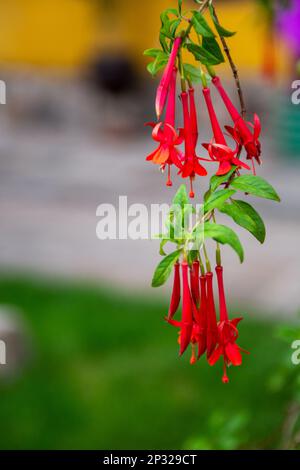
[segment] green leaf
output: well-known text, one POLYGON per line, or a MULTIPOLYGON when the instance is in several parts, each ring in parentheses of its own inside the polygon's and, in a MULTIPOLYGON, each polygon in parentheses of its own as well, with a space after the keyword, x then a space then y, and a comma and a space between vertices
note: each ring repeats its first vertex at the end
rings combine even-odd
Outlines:
POLYGON ((226 226, 208 222, 204 224, 204 232, 205 238, 211 238, 218 242, 222 244, 226 244, 230 245, 233 249, 237 253, 242 263, 244 259, 244 255, 243 248, 239 239, 235 232, 233 230, 226 226))
POLYGON ((223 189, 212 193, 208 198, 204 205, 204 213, 210 212, 211 210, 222 207, 225 201, 235 194, 236 192, 235 190, 227 189, 223 189))
POLYGON ((219 63, 223 63, 224 61, 224 57, 220 47, 217 41, 214 37, 212 38, 208 37, 204 37, 203 39, 202 46, 203 48, 219 60, 219 63))
POLYGON ((195 250, 190 250, 188 253, 188 262, 190 265, 195 261, 199 259, 199 251, 195 250))
POLYGON ((170 22, 170 33, 173 38, 176 33, 176 31, 178 27, 181 23, 181 19, 175 19, 170 22))
POLYGON ((238 190, 240 190, 246 193, 251 194, 258 197, 274 200, 280 202, 280 198, 274 188, 265 180, 261 177, 252 175, 244 175, 236 178, 231 181, 231 186, 238 190))
POLYGON ((172 271, 172 268, 179 258, 182 251, 183 250, 178 250, 168 255, 160 262, 155 271, 152 281, 152 287, 159 287, 165 283, 169 277, 172 271))
POLYGON ((207 50, 203 47, 199 45, 193 44, 187 44, 187 49, 194 55, 195 59, 206 65, 217 65, 221 63, 220 59, 209 51, 207 50))
POLYGON ((223 37, 231 37, 237 33, 233 32, 232 32, 226 29, 220 25, 214 13, 214 10, 211 4, 209 7, 210 14, 215 26, 217 30, 219 35, 223 37))
POLYGON ((160 243, 160 248, 159 252, 161 256, 167 256, 164 250, 164 247, 168 242, 170 240, 166 239, 162 239, 160 243))
POLYGON ((199 69, 194 66, 190 64, 183 64, 184 74, 187 79, 193 83, 201 83, 201 73, 200 69, 199 69))
POLYGON ((235 165, 230 171, 230 172, 225 175, 219 176, 213 175, 210 181, 210 187, 212 192, 216 190, 221 184, 226 183, 235 171, 236 171, 237 167, 235 165))
POLYGON ((156 56, 155 60, 147 65, 147 70, 152 74, 150 75, 155 76, 158 72, 160 70, 168 63, 168 54, 162 51, 161 50, 160 53, 156 56))
POLYGON ((175 195, 172 202, 173 205, 180 205, 183 210, 184 208, 184 206, 190 204, 190 203, 186 187, 184 184, 180 186, 175 195))
POLYGON ((169 49, 166 39, 166 36, 162 33, 160 33, 159 38, 160 43, 162 48, 165 53, 169 53, 170 52, 169 49))
POLYGON ((238 200, 234 200, 231 204, 225 203, 220 209, 221 212, 229 216, 240 226, 244 228, 252 234, 260 243, 264 243, 266 235, 266 231, 264 223, 262 219, 255 209, 249 204, 244 201, 238 200))
POLYGON ((191 20, 194 28, 197 33, 198 34, 204 36, 202 37, 214 38, 214 34, 210 27, 201 13, 197 11, 193 11, 193 15, 191 20))
POLYGON ((157 56, 158 55, 162 53, 163 51, 160 49, 150 48, 152 49, 146 49, 143 53, 144 56, 147 56, 156 58, 157 56))

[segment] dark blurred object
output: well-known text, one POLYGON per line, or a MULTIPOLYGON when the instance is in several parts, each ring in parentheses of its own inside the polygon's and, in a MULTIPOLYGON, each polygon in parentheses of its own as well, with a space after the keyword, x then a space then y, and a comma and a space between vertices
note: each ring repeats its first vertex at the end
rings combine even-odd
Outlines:
POLYGON ((123 55, 103 55, 97 58, 92 64, 90 70, 90 78, 97 89, 103 90, 112 94, 123 94, 137 88, 138 84, 137 74, 136 73, 133 65, 129 58, 123 55))

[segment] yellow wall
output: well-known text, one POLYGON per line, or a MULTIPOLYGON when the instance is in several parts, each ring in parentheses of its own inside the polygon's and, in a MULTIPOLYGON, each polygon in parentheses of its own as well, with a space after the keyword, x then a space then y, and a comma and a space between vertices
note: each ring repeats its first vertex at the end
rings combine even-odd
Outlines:
MULTIPOLYGON (((176 0, 105 0, 109 7, 107 11, 103 10, 104 0, 0 0, 0 63, 13 64, 23 63, 40 66, 72 68, 82 65, 97 50, 122 48, 129 52, 136 62, 144 67, 145 59, 142 55, 142 49, 155 46, 159 24, 159 13, 163 8, 176 5, 176 0)), ((262 59, 262 46, 264 34, 264 23, 257 21, 258 10, 254 1, 227 2, 219 8, 223 24, 238 31, 238 35, 230 41, 233 53, 240 67, 256 70, 260 68, 262 59)), ((284 51, 280 53, 281 68, 285 68, 284 51)))

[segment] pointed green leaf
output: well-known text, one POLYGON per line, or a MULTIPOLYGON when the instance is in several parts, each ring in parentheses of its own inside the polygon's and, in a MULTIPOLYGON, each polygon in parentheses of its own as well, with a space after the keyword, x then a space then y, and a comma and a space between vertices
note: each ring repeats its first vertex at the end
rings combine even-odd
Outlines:
POLYGON ((231 37, 237 33, 233 32, 232 32, 226 29, 220 25, 215 16, 213 7, 210 4, 209 8, 210 14, 216 28, 220 36, 225 37, 231 37))
POLYGON ((204 37, 213 38, 215 36, 213 32, 205 19, 201 13, 197 11, 193 11, 192 21, 191 19, 194 28, 197 33, 198 34, 204 37))
POLYGON ((201 46, 196 44, 187 44, 187 49, 194 55, 195 59, 206 65, 217 65, 224 61, 223 60, 219 60, 221 59, 215 55, 208 50, 201 46))
POLYGON ((169 277, 172 271, 172 269, 174 265, 178 260, 182 251, 183 250, 178 250, 174 252, 165 257, 159 264, 156 269, 152 280, 152 287, 159 287, 165 283, 169 277))
POLYGON ((143 53, 144 56, 147 56, 156 58, 157 56, 158 55, 162 53, 162 50, 160 49, 150 48, 152 49, 146 49, 143 53))
POLYGON ((147 69, 153 77, 154 76, 159 72, 157 71, 161 70, 168 62, 168 55, 162 51, 160 51, 160 53, 156 56, 155 60, 147 65, 147 69))
POLYGON ((190 203, 186 187, 184 184, 180 186, 172 202, 173 205, 180 205, 184 210, 184 206, 190 204, 190 203))
POLYGON ((210 188, 212 192, 216 190, 221 184, 226 183, 235 171, 236 171, 237 167, 235 165, 230 171, 230 172, 225 175, 219 176, 216 175, 212 176, 211 180, 210 181, 210 188))
POLYGON ((202 46, 203 48, 219 60, 219 63, 223 63, 224 61, 224 57, 220 47, 216 39, 214 38, 204 37, 203 39, 202 46))
POLYGON ((233 230, 226 226, 208 222, 204 224, 204 232, 205 238, 211 238, 218 242, 222 244, 226 244, 230 245, 233 249, 237 253, 242 263, 244 259, 244 255, 243 248, 239 239, 235 232, 233 230))
POLYGON ((227 189, 222 189, 211 194, 206 201, 204 205, 204 213, 210 212, 211 210, 222 207, 225 201, 235 194, 236 192, 235 190, 227 189))
POLYGON ((167 256, 167 255, 164 250, 164 246, 168 243, 168 240, 166 239, 162 239, 160 243, 160 248, 159 252, 161 256, 167 256))
POLYGON ((252 175, 242 175, 232 180, 231 184, 230 184, 233 188, 258 197, 274 200, 280 202, 280 198, 274 188, 265 180, 261 177, 252 175))
POLYGON ((190 64, 183 64, 184 73, 186 78, 193 83, 201 83, 201 73, 200 69, 190 64))
POLYGON ((244 228, 252 234, 260 243, 264 243, 266 235, 265 225, 262 219, 255 209, 249 204, 244 201, 238 200, 234 200, 231 204, 225 203, 220 209, 221 212, 226 214, 232 218, 237 224, 244 228))

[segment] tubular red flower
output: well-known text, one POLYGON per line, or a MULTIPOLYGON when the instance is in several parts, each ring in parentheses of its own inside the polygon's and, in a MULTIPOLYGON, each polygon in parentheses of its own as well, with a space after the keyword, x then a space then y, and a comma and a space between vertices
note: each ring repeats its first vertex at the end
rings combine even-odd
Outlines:
POLYGON ((196 110, 192 112, 193 117, 191 120, 191 116, 189 108, 189 95, 185 92, 181 92, 181 98, 183 110, 184 124, 184 128, 181 132, 181 134, 184 138, 185 144, 185 149, 184 164, 182 169, 180 172, 183 178, 190 177, 191 186, 190 197, 193 198, 194 196, 193 185, 193 181, 196 175, 202 176, 206 176, 207 172, 205 168, 199 163, 199 160, 204 160, 198 156, 197 158, 195 145, 196 141, 197 123, 195 114, 196 110))
POLYGON ((155 141, 159 142, 158 148, 153 152, 147 156, 146 160, 160 165, 163 171, 168 164, 168 173, 167 186, 172 186, 172 183, 170 175, 170 166, 173 164, 180 169, 182 168, 181 160, 183 159, 181 152, 175 147, 182 143, 183 139, 177 133, 175 129, 175 118, 176 96, 176 87, 177 69, 174 67, 170 84, 170 88, 166 113, 166 116, 164 124, 161 122, 156 124, 154 123, 148 123, 153 129, 152 136, 155 141))
POLYGON ((170 305, 169 308, 168 316, 168 320, 172 319, 176 313, 178 309, 180 302, 181 295, 180 270, 180 264, 177 262, 174 267, 174 276, 173 287, 170 305))
POLYGON ((191 268, 190 272, 191 290, 193 299, 195 304, 198 309, 200 305, 200 296, 199 275, 199 261, 194 261, 191 268))
POLYGON ((182 355, 186 350, 191 341, 193 326, 192 298, 189 285, 188 272, 189 267, 187 262, 183 262, 181 267, 182 269, 183 296, 182 301, 182 316, 181 320, 180 343, 180 355, 182 355))
POLYGON ((211 123, 214 136, 215 142, 222 145, 227 146, 227 144, 224 135, 222 131, 218 120, 215 112, 211 97, 211 93, 209 88, 203 88, 203 93, 206 103, 211 123))
POLYGON ((227 130, 238 139, 240 144, 244 146, 247 152, 247 158, 250 159, 255 158, 258 163, 260 163, 261 149, 261 145, 259 141, 261 130, 261 126, 259 118, 255 113, 254 118, 254 124, 248 123, 244 120, 232 102, 224 88, 219 77, 214 77, 212 81, 219 93, 234 123, 234 129, 227 127, 227 130), (249 126, 253 128, 253 132, 250 131, 249 126))
POLYGON ((200 276, 200 295, 201 299, 199 313, 199 324, 198 345, 198 359, 205 353, 207 346, 207 304, 206 281, 206 276, 200 276))
POLYGON ((198 140, 198 124, 196 107, 195 103, 194 88, 189 88, 188 94, 189 94, 190 115, 190 121, 191 133, 193 137, 193 145, 194 149, 196 148, 198 140))
POLYGON ((163 111, 169 90, 172 74, 173 69, 175 65, 176 58, 180 47, 181 46, 182 38, 176 38, 174 41, 172 50, 169 59, 168 63, 165 69, 159 85, 157 90, 155 108, 156 106, 156 112, 158 120, 159 120, 163 111))
POLYGON ((228 315, 226 302, 224 286, 223 275, 223 267, 221 266, 217 266, 216 268, 216 272, 218 284, 219 296, 220 319, 220 321, 228 321, 228 315))
POLYGON ((209 364, 212 366, 223 356, 224 366, 223 371, 223 377, 222 379, 225 384, 229 382, 226 369, 229 365, 238 366, 242 364, 242 360, 241 351, 242 351, 248 354, 248 352, 239 347, 236 343, 238 336, 237 324, 243 319, 241 318, 236 318, 232 320, 229 320, 227 310, 223 278, 223 270, 222 266, 217 266, 216 269, 219 293, 220 315, 220 321, 218 324, 218 339, 217 344, 213 352, 208 359, 209 364))
POLYGON ((218 339, 218 335, 216 314, 214 298, 213 287, 213 273, 210 272, 206 274, 207 294, 207 358, 209 358, 214 351, 217 344, 218 339))
POLYGON ((210 144, 203 144, 204 148, 208 150, 210 157, 213 161, 219 162, 219 168, 216 174, 218 176, 226 174, 232 169, 232 165, 249 170, 251 168, 236 157, 239 147, 238 145, 235 150, 232 150, 227 144, 226 140, 222 131, 215 112, 211 97, 210 88, 204 88, 203 92, 206 103, 210 118, 215 142, 211 142, 210 144))

